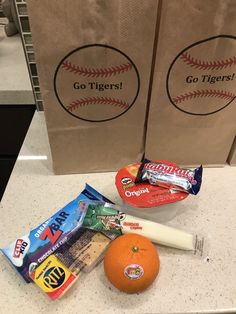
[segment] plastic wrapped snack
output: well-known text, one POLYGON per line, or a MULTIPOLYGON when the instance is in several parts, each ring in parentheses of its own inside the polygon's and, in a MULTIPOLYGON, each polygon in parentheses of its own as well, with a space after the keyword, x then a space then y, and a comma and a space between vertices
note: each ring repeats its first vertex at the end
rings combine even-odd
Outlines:
POLYGON ((165 161, 152 161, 145 159, 142 163, 139 169, 135 183, 142 183, 148 181, 150 184, 159 186, 164 188, 178 190, 176 191, 181 191, 196 195, 199 191, 201 186, 202 178, 202 174, 203 168, 201 166, 193 170, 180 168, 179 166, 172 166, 169 162, 165 161))
POLYGON ((78 273, 76 274, 72 273, 53 253, 45 260, 32 272, 31 276, 33 281, 53 300, 55 300, 61 297, 75 282, 78 278, 78 273))
POLYGON ((37 267, 40 264, 57 250, 61 246, 69 240, 77 231, 81 226, 87 210, 87 206, 95 201, 110 201, 104 197, 90 186, 86 185, 85 189, 81 192, 77 198, 68 204, 56 213, 50 218, 24 236, 18 238, 8 246, 1 250, 11 263, 24 279, 27 283, 31 281, 31 274, 37 267))
POLYGON ((55 253, 46 258, 36 269, 31 272, 31 277, 34 282, 53 300, 60 298, 74 283, 78 278, 81 272, 82 271, 89 272, 101 261, 107 248, 111 241, 108 237, 99 232, 83 228, 79 228, 70 239, 55 251, 55 253))
POLYGON ((84 228, 80 228, 72 238, 66 243, 57 250, 55 254, 58 259, 73 273, 77 275, 82 271, 88 272, 92 270, 102 259, 104 255, 106 249, 111 241, 108 237, 101 233, 91 230, 84 228))
POLYGON ((195 252, 198 251, 202 254, 204 239, 187 232, 161 224, 148 220, 132 216, 127 214, 122 211, 122 207, 112 204, 106 203, 102 203, 104 204, 91 205, 93 210, 93 214, 91 218, 92 223, 90 225, 86 223, 86 216, 84 221, 86 226, 96 230, 102 231, 102 230, 125 234, 134 233, 142 235, 148 238, 153 242, 159 244, 183 250, 191 251, 195 252))

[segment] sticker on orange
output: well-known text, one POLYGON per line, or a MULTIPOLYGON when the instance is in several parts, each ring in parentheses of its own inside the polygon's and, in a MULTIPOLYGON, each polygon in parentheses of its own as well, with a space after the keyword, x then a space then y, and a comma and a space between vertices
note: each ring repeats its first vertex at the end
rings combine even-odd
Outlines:
MULTIPOLYGON (((115 183, 120 196, 128 205, 140 208, 149 208, 167 204, 179 201, 184 199, 189 195, 183 192, 152 185, 147 182, 139 183, 136 184, 135 181, 141 163, 135 163, 127 166, 119 170, 116 175, 115 183)), ((165 162, 172 166, 178 167, 177 165, 171 162, 165 162)))
POLYGON ((141 266, 137 264, 131 264, 129 265, 125 268, 124 273, 126 277, 132 280, 136 280, 142 277, 144 273, 144 271, 142 267, 143 266, 141 266))

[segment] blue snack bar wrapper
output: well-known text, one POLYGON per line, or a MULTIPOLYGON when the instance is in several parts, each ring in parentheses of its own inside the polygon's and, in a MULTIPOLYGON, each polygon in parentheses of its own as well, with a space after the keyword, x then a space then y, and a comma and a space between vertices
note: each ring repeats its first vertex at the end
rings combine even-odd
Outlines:
POLYGON ((108 202, 110 201, 90 186, 87 183, 85 189, 78 195, 79 196, 57 212, 50 218, 24 236, 18 238, 8 246, 2 249, 1 249, 3 253, 14 267, 24 279, 28 283, 32 281, 30 275, 37 267, 41 263, 49 256, 55 252, 58 248, 69 240, 82 225, 89 204, 93 204, 95 201, 108 202))

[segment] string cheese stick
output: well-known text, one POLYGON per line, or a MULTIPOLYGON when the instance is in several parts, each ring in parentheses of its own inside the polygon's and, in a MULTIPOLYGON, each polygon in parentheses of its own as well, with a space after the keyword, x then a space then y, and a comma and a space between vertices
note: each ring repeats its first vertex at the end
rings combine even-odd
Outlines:
POLYGON ((194 250, 194 241, 195 237, 193 235, 177 229, 147 220, 129 215, 126 214, 124 219, 120 221, 121 226, 123 234, 134 233, 139 234, 149 238, 152 242, 171 247, 186 250, 194 250))

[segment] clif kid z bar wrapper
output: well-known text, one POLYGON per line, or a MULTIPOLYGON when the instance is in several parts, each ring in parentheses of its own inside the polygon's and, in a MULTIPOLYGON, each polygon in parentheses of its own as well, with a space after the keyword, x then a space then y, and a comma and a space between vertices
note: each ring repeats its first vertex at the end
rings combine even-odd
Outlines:
POLYGON ((169 189, 172 189, 185 192, 196 195, 199 191, 201 186, 202 178, 202 174, 203 168, 201 166, 193 170, 180 168, 179 166, 172 166, 169 162, 165 161, 152 161, 145 159, 142 163, 139 169, 135 183, 141 183, 147 181, 151 184, 155 185, 169 189))
POLYGON ((50 218, 24 236, 18 238, 8 246, 1 250, 15 268, 25 280, 27 282, 31 282, 31 274, 37 267, 40 264, 49 256, 53 254, 56 250, 70 239, 81 226, 83 222, 87 210, 87 206, 95 201, 110 201, 104 197, 90 186, 86 185, 85 189, 80 193, 78 197, 56 213, 50 218))

